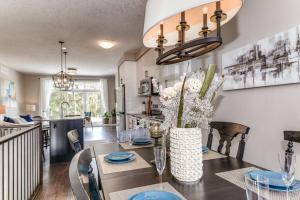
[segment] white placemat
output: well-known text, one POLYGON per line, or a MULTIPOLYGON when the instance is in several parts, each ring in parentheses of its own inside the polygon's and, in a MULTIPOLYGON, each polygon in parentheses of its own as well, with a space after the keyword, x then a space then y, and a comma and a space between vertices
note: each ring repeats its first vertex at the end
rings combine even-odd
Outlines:
MULTIPOLYGON (((258 168, 252 167, 248 167, 250 168, 243 168, 241 169, 224 172, 218 173, 216 175, 244 189, 246 189, 245 183, 244 176, 245 173, 252 170, 256 170, 258 168)), ((279 192, 271 191, 270 189, 269 195, 270 195, 269 199, 272 200, 286 200, 286 192, 279 192)), ((300 200, 300 192, 298 191, 296 192, 290 192, 289 194, 290 200, 300 200)))
POLYGON ((203 160, 209 160, 223 158, 227 157, 227 156, 217 153, 219 152, 211 151, 211 150, 207 153, 203 153, 203 160))
POLYGON ((166 182, 159 184, 155 184, 146 186, 129 189, 115 192, 109 193, 110 200, 128 200, 129 198, 130 197, 137 193, 145 191, 154 190, 161 190, 174 193, 175 194, 179 196, 182 200, 186 200, 178 191, 167 182, 166 182))
POLYGON ((135 154, 136 158, 136 159, 131 162, 122 164, 114 164, 108 163, 104 160, 104 156, 108 154, 106 154, 98 155, 97 158, 99 160, 103 174, 107 174, 119 172, 134 170, 144 168, 148 168, 152 166, 146 162, 139 154, 133 151, 130 151, 130 152, 135 154))
POLYGON ((119 143, 122 147, 123 149, 127 150, 141 148, 149 147, 153 147, 154 146, 152 141, 152 144, 144 145, 131 145, 127 142, 125 143, 119 143))

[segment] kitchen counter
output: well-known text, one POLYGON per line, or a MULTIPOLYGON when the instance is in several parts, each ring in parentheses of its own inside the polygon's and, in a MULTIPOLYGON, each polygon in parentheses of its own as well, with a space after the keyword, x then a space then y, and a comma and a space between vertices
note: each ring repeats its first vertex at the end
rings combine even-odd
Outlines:
POLYGON ((71 130, 72 130, 76 129, 79 135, 79 140, 81 144, 81 147, 84 148, 83 143, 84 139, 83 130, 83 118, 81 117, 68 117, 66 118, 51 118, 49 119, 50 131, 50 164, 55 163, 66 162, 70 161, 73 157, 75 153, 74 152, 71 148, 67 135, 67 133, 71 130))
POLYGON ((160 115, 149 115, 138 113, 127 113, 127 115, 140 119, 147 120, 155 122, 163 123, 164 120, 162 119, 160 115))
POLYGON ((79 117, 62 117, 64 118, 56 117, 51 117, 48 119, 46 120, 51 121, 57 121, 72 120, 76 120, 81 119, 82 120, 85 118, 81 116, 77 116, 79 117))

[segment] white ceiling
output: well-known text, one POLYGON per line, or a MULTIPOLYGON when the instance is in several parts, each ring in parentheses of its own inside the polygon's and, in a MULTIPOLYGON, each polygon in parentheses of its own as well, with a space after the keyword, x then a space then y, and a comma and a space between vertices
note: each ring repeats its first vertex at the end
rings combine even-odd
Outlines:
POLYGON ((78 68, 79 75, 98 75, 96 76, 110 75, 116 72, 118 61, 125 52, 133 52, 142 47, 142 35, 146 0, 0 0, 0 63, 25 73, 53 74, 59 71, 60 61, 59 45, 57 41, 61 40, 65 41, 68 49, 68 67, 74 67, 78 68), (101 48, 96 44, 100 40, 113 40, 118 44, 111 49, 107 50, 101 48))

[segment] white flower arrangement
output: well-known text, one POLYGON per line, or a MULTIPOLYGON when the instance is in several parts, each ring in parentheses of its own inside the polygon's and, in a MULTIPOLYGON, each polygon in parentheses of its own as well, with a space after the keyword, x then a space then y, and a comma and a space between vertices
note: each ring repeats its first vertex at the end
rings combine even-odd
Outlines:
POLYGON ((162 88, 160 85, 160 100, 162 104, 162 112, 165 117, 165 119, 161 127, 163 130, 167 130, 170 128, 194 128, 196 127, 201 128, 208 129, 209 123, 211 119, 214 109, 212 102, 214 98, 217 91, 221 85, 224 80, 215 73, 216 69, 216 65, 210 65, 206 73, 203 71, 199 71, 188 76, 185 74, 180 78, 182 79, 172 87, 162 88))

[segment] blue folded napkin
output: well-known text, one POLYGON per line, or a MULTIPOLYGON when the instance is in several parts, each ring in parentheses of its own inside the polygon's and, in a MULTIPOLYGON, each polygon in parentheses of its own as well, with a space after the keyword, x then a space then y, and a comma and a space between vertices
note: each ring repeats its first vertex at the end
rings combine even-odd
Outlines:
POLYGON ((202 146, 201 151, 202 149, 202 153, 208 153, 209 152, 209 148, 205 146, 202 146))
POLYGON ((151 143, 151 139, 149 138, 135 138, 133 141, 134 145, 135 143, 138 144, 147 144, 151 143))

